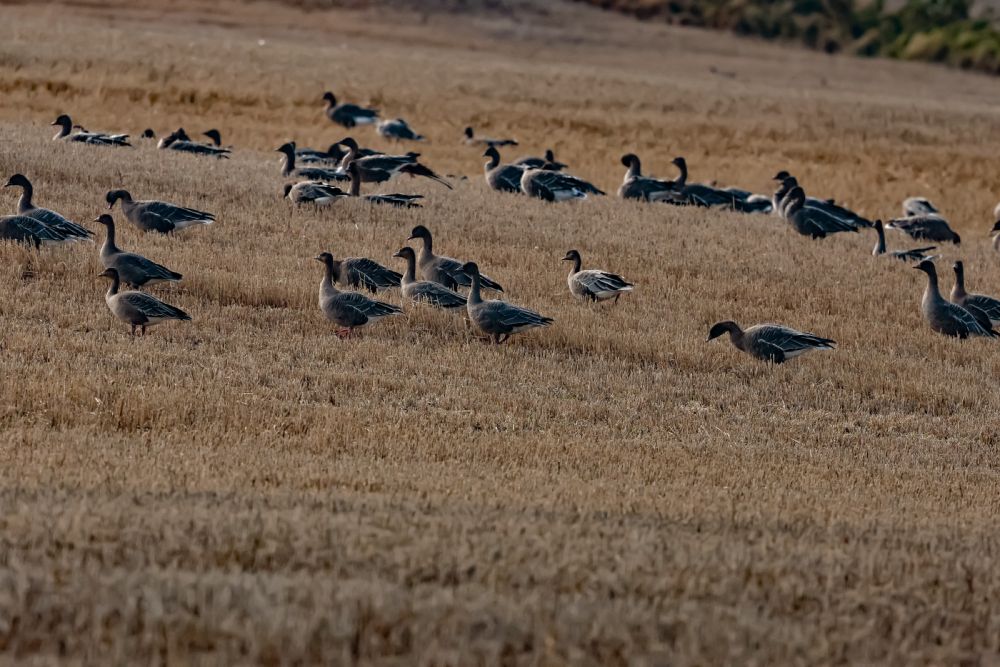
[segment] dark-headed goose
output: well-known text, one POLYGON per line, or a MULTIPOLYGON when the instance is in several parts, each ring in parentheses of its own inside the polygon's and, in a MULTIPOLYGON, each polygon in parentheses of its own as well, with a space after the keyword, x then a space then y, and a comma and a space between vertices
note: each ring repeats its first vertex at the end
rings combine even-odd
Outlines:
MULTIPOLYGON (((888 253, 888 256, 905 261, 920 261, 930 258, 925 254, 929 251, 936 249, 936 246, 923 247, 888 253)), ((887 250, 885 238, 883 222, 880 220, 876 220, 874 228, 877 234, 877 241, 872 252, 873 256, 878 256, 887 254, 887 250)))
POLYGON ((352 128, 358 125, 376 123, 378 119, 378 110, 370 108, 365 108, 358 105, 347 103, 338 104, 338 100, 330 91, 324 93, 323 99, 326 103, 325 114, 331 121, 347 128, 352 128))
POLYGON ((401 314, 402 310, 397 306, 372 299, 358 292, 340 291, 334 286, 334 260, 330 253, 324 252, 315 258, 325 265, 325 272, 319 290, 319 307, 326 317, 340 327, 336 332, 339 338, 350 337, 354 330, 388 316, 401 314))
POLYGON ((399 141, 400 140, 423 141, 425 137, 415 132, 404 119, 400 118, 380 121, 375 128, 378 134, 386 138, 399 141))
POLYGON ((621 295, 632 291, 634 286, 619 275, 593 269, 587 270, 581 270, 582 259, 580 253, 576 250, 569 250, 563 260, 573 262, 567 280, 570 292, 575 297, 582 300, 602 301, 614 298, 616 303, 621 295))
POLYGON ((196 225, 209 225, 215 222, 214 214, 155 200, 134 200, 127 190, 111 190, 106 195, 109 209, 113 208, 116 202, 121 200, 123 213, 128 221, 144 232, 153 231, 164 233, 170 233, 196 225))
MULTIPOLYGON (((423 224, 414 227, 408 240, 422 239, 422 247, 418 255, 417 264, 423 279, 439 283, 450 289, 455 289, 459 286, 467 287, 472 285, 471 277, 463 271, 463 264, 450 257, 435 255, 433 251, 433 240, 430 232, 423 224)), ((503 292, 502 286, 486 276, 480 274, 480 281, 482 286, 503 292)))
POLYGON ((552 149, 546 149, 543 157, 528 156, 516 160, 513 164, 522 166, 526 168, 535 168, 544 169, 552 171, 561 171, 568 166, 564 163, 560 162, 556 160, 552 149))
POLYGON ((483 300, 481 296, 481 277, 476 263, 470 262, 461 266, 463 273, 471 277, 471 288, 467 303, 467 310, 470 320, 482 331, 490 336, 495 344, 503 343, 512 335, 534 328, 547 326, 553 322, 553 318, 545 317, 534 311, 499 300, 483 300))
POLYGON ((951 229, 946 220, 937 214, 925 214, 890 220, 886 228, 895 229, 907 234, 914 239, 924 239, 939 242, 950 242, 960 245, 961 237, 951 229))
POLYGON ((381 183, 389 180, 398 174, 407 174, 412 177, 421 176, 437 181, 449 189, 453 189, 452 185, 424 165, 417 162, 419 154, 411 152, 405 155, 375 155, 364 157, 358 157, 359 146, 352 137, 348 137, 339 142, 349 150, 342 160, 339 171, 346 174, 349 165, 354 163, 358 166, 363 182, 381 183))
MULTIPOLYGON (((831 199, 820 199, 806 196, 804 207, 818 210, 846 221, 856 227, 873 227, 871 221, 844 207, 837 204, 831 199)), ((783 207, 788 203, 787 198, 788 193, 799 184, 796 178, 781 170, 774 178, 780 184, 774 196, 773 207, 774 212, 781 216, 783 207)))
POLYGON ((525 168, 521 178, 521 189, 528 196, 551 202, 558 202, 586 198, 589 194, 604 195, 605 193, 586 181, 570 175, 559 172, 535 168, 525 168))
POLYGON ((158 148, 168 150, 188 153, 198 155, 214 157, 221 159, 228 159, 231 150, 227 148, 219 148, 212 145, 192 141, 182 127, 161 139, 158 143, 158 148))
POLYGON ((96 132, 89 132, 82 129, 72 134, 74 126, 70 117, 62 113, 51 125, 60 127, 60 131, 53 138, 67 141, 106 146, 132 146, 128 141, 129 135, 125 134, 111 134, 96 132))
POLYGON ((503 192, 521 193, 520 181, 525 167, 519 165, 507 164, 501 164, 499 150, 494 146, 489 146, 482 156, 489 158, 484 168, 486 182, 493 190, 503 192))
POLYGON ((515 146, 519 144, 515 139, 496 139, 485 137, 476 137, 471 126, 464 129, 464 140, 466 144, 476 146, 498 147, 509 146, 515 146))
POLYGON ((618 196, 624 199, 636 199, 644 201, 670 201, 677 192, 673 181, 657 179, 652 177, 644 177, 641 172, 641 161, 635 154, 629 153, 622 156, 621 163, 628 168, 622 184, 618 191, 618 196))
POLYGON ((447 310, 458 309, 466 306, 467 298, 437 282, 416 279, 416 255, 413 249, 407 246, 402 248, 392 256, 406 260, 406 267, 401 280, 401 291, 404 296, 416 302, 422 301, 447 310))
POLYGON ((103 265, 106 269, 111 268, 117 270, 120 280, 128 286, 137 288, 162 282, 176 282, 182 279, 182 274, 173 271, 138 254, 125 252, 116 246, 115 224, 111 216, 107 214, 103 214, 94 220, 105 226, 107 232, 106 239, 100 250, 100 258, 103 265))
POLYGON ((964 280, 964 266, 962 261, 956 261, 953 266, 956 281, 951 293, 951 301, 961 306, 973 314, 984 328, 991 328, 1000 323, 1000 300, 982 294, 969 294, 965 291, 964 280))
POLYGON ((350 179, 350 197, 359 198, 372 204, 393 206, 403 208, 418 208, 422 206, 416 201, 422 199, 424 195, 392 193, 361 195, 361 174, 358 166, 354 161, 347 165, 347 169, 350 179))
POLYGON ((295 176, 311 180, 328 182, 333 181, 343 181, 348 180, 348 176, 336 168, 314 166, 296 167, 296 153, 295 142, 287 142, 277 148, 276 152, 282 153, 283 157, 282 169, 281 173, 283 177, 295 176))
POLYGON ((18 214, 36 219, 44 225, 53 229, 68 240, 92 240, 93 232, 67 219, 61 215, 51 210, 35 206, 32 200, 33 194, 33 187, 30 181, 22 174, 15 174, 9 178, 4 187, 20 187, 22 192, 18 202, 18 214))
POLYGON ((286 183, 283 188, 283 196, 298 205, 311 204, 318 206, 326 206, 334 203, 339 199, 349 196, 346 192, 337 187, 318 181, 302 181, 294 184, 286 183))
POLYGON ((830 234, 841 232, 858 232, 858 228, 849 222, 817 209, 804 207, 806 199, 805 194, 801 187, 796 186, 788 193, 783 209, 783 216, 798 233, 816 239, 825 237, 830 234))
POLYGON ((927 273, 928 281, 922 299, 921 306, 922 312, 932 330, 950 336, 955 336, 963 339, 970 336, 997 337, 997 333, 982 325, 973 314, 961 306, 949 302, 943 298, 939 290, 936 268, 932 260, 923 260, 913 268, 927 273))
POLYGON ((38 220, 24 215, 13 215, 9 216, 0 216, 0 240, 31 244, 37 248, 43 243, 64 243, 72 240, 57 230, 47 226, 38 220))
POLYGON ((146 328, 170 320, 188 321, 192 318, 185 312, 150 295, 139 291, 119 291, 121 280, 119 273, 115 268, 108 268, 98 276, 112 280, 105 297, 109 309, 115 317, 131 325, 131 333, 134 337, 138 326, 141 335, 145 335, 146 328))
POLYGON ((815 350, 835 350, 836 341, 809 333, 799 331, 777 324, 759 324, 744 330, 734 321, 723 321, 714 324, 711 328, 706 341, 710 341, 728 332, 732 343, 738 349, 760 360, 779 364, 802 354, 815 350))

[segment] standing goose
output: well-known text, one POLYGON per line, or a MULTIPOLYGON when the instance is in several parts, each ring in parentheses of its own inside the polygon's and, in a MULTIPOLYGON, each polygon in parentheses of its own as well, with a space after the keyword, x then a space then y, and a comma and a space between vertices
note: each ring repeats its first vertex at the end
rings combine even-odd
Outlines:
POLYGON ((191 317, 182 310, 166 303, 148 294, 137 291, 129 291, 119 292, 121 279, 118 271, 114 268, 108 268, 98 276, 110 279, 111 283, 105 297, 109 309, 115 317, 131 325, 131 333, 134 337, 137 326, 144 337, 147 328, 168 320, 190 321, 191 317))
POLYGON ((117 270, 120 280, 128 286, 137 288, 162 282, 176 282, 182 278, 182 274, 175 272, 140 255, 123 251, 116 246, 115 229, 115 224, 112 217, 107 214, 103 214, 94 220, 105 226, 107 232, 106 239, 100 250, 100 258, 104 267, 117 270))
POLYGON ((33 192, 33 187, 30 181, 22 174, 15 174, 9 178, 4 187, 19 187, 23 190, 18 202, 18 214, 36 219, 44 225, 52 228, 69 240, 92 240, 93 232, 67 219, 61 215, 51 210, 35 206, 32 200, 33 192))
POLYGON ((951 229, 946 220, 937 214, 925 214, 890 220, 886 228, 895 229, 907 234, 914 239, 924 239, 937 242, 951 242, 957 245, 961 243, 961 237, 951 229))
POLYGON ((319 307, 326 317, 340 327, 336 332, 337 336, 342 338, 351 336, 354 330, 388 316, 401 314, 402 310, 397 306, 371 299, 357 292, 342 292, 334 286, 334 267, 332 255, 326 251, 314 258, 325 265, 325 272, 319 290, 319 307))
MULTIPOLYGON (((893 258, 905 261, 921 261, 928 258, 926 252, 936 249, 936 246, 923 247, 888 253, 893 258)), ((877 234, 877 241, 872 252, 873 256, 885 255, 887 252, 883 222, 880 220, 876 220, 874 228, 877 234)))
POLYGON ((334 259, 331 253, 323 253, 330 256, 329 263, 332 280, 341 286, 366 289, 373 294, 388 289, 400 287, 402 275, 398 272, 388 268, 369 258, 359 258, 349 257, 339 260, 334 259))
POLYGON ((363 182, 381 183, 389 180, 398 174, 408 174, 412 177, 421 176, 437 181, 449 189, 454 189, 448 182, 440 177, 427 167, 417 162, 419 154, 411 152, 405 155, 375 155, 364 157, 359 157, 359 148, 357 143, 352 137, 348 137, 339 142, 348 149, 347 153, 343 158, 339 169, 340 173, 346 174, 349 165, 354 164, 358 166, 363 182))
POLYGON ((127 134, 111 134, 95 132, 91 132, 81 129, 75 133, 71 133, 74 128, 71 118, 66 113, 58 116, 51 125, 60 127, 59 131, 52 139, 57 140, 63 140, 73 142, 80 142, 94 145, 131 147, 127 134))
POLYGON ((295 184, 287 183, 283 186, 283 197, 287 198, 297 205, 310 204, 318 206, 326 206, 334 203, 338 200, 349 195, 337 187, 318 181, 301 181, 295 184))
POLYGON ((956 281, 951 293, 951 301, 972 313, 984 328, 991 328, 996 325, 1000 324, 1000 300, 982 294, 969 294, 965 291, 964 278, 964 266, 962 261, 956 261, 953 266, 956 281))
POLYGON ((650 177, 644 177, 641 172, 641 161, 635 154, 629 153, 622 156, 621 163, 628 168, 622 184, 618 191, 618 197, 625 199, 636 199, 644 201, 670 201, 677 193, 674 182, 650 177))
POLYGON ((155 200, 134 200, 127 190, 110 190, 105 197, 111 210, 117 201, 122 200, 122 209, 127 220, 144 232, 154 231, 162 233, 170 233, 196 225, 209 225, 215 223, 215 215, 210 213, 155 200))
POLYGON ((464 133, 464 140, 466 144, 476 146, 498 147, 509 146, 515 146, 519 144, 515 139, 496 139, 484 137, 475 137, 473 128, 470 126, 465 128, 464 133))
MULTIPOLYGON (((463 263, 450 257, 435 255, 433 251, 433 240, 430 232, 423 224, 414 227, 408 240, 421 239, 423 244, 416 261, 423 279, 441 284, 455 291, 459 286, 468 287, 472 285, 472 279, 463 269, 463 263)), ((504 287, 484 275, 479 274, 480 284, 485 287, 502 292, 504 287)))
POLYGON ((604 195, 605 193, 586 181, 573 176, 555 171, 545 170, 537 168, 526 168, 522 175, 520 184, 523 192, 530 197, 538 198, 550 202, 559 202, 574 199, 585 199, 589 194, 604 195))
POLYGON ((798 233, 815 239, 824 238, 830 234, 842 232, 858 232, 858 228, 846 221, 817 209, 808 208, 804 206, 806 199, 805 194, 801 187, 796 186, 788 194, 783 210, 783 216, 798 233))
POLYGON ((520 181, 525 167, 519 165, 507 164, 501 164, 499 151, 496 147, 491 145, 486 150, 482 156, 490 159, 484 166, 486 183, 494 190, 504 192, 521 193, 520 181))
POLYGON ((595 302, 614 298, 616 304, 621 295, 632 291, 634 286, 619 275, 593 269, 587 270, 581 270, 582 259, 580 253, 576 250, 569 250, 562 261, 569 261, 573 262, 567 281, 571 295, 579 299, 588 299, 595 302))
POLYGON ((999 335, 991 329, 982 325, 973 314, 961 306, 949 302, 942 297, 939 290, 936 268, 933 262, 929 260, 923 260, 913 268, 927 273, 928 281, 923 296, 921 305, 923 316, 934 331, 950 336, 954 336, 964 339, 970 336, 995 337, 999 335))
POLYGON ((339 104, 333 92, 324 92, 323 99, 326 103, 325 114, 331 121, 349 129, 361 124, 374 124, 378 119, 378 109, 365 108, 358 105, 347 103, 339 104))
POLYGON ((799 331, 777 324, 761 324, 750 327, 744 331, 734 321, 722 321, 712 325, 706 343, 728 332, 732 344, 738 349, 760 360, 779 364, 813 350, 833 350, 836 346, 836 341, 809 333, 799 331))
POLYGON ((398 140, 424 141, 425 137, 415 132, 404 119, 400 118, 380 121, 375 128, 378 134, 388 139, 398 140))
POLYGON ((521 158, 514 162, 513 164, 528 168, 535 168, 544 169, 552 171, 561 171, 568 166, 564 163, 560 162, 556 160, 552 149, 546 149, 543 157, 530 156, 521 158))
POLYGON ((347 165, 347 169, 350 179, 350 197, 359 198, 371 204, 395 206, 401 208, 420 208, 421 206, 416 200, 422 199, 424 195, 414 194, 404 194, 394 193, 361 195, 361 176, 359 167, 354 161, 347 165))
POLYGON ((436 282, 416 279, 416 255, 413 249, 407 246, 402 248, 392 256, 404 259, 407 265, 401 280, 402 294, 415 302, 423 301, 446 310, 451 310, 465 307, 467 303, 466 297, 436 282))
POLYGON ((553 322, 553 318, 545 317, 534 311, 499 300, 482 300, 481 295, 481 277, 476 263, 470 262, 462 265, 462 272, 471 277, 471 288, 467 303, 467 310, 470 320, 482 331, 490 336, 495 344, 503 343, 512 335, 534 328, 547 326, 553 322))
POLYGON ((230 149, 226 148, 221 148, 211 145, 192 141, 183 128, 179 129, 160 140, 158 144, 158 148, 162 149, 214 157, 221 159, 229 159, 230 149))
POLYGON ((0 216, 0 240, 11 241, 18 243, 28 243, 38 249, 42 243, 63 243, 71 240, 57 230, 46 225, 34 218, 22 215, 0 216))
POLYGON ((284 155, 281 173, 283 177, 295 176, 311 180, 328 182, 348 180, 348 176, 335 168, 327 168, 315 166, 296 167, 296 146, 294 141, 280 145, 275 151, 284 155))

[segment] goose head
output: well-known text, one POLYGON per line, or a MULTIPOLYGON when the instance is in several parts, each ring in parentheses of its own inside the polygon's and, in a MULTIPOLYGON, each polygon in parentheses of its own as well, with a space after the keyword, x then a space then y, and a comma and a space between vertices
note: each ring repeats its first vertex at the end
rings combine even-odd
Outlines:
POLYGON ((407 240, 422 239, 428 239, 432 236, 430 232, 426 227, 422 225, 418 225, 411 230, 411 235, 407 240))
POLYGON ((61 126, 65 132, 69 132, 72 128, 72 120, 68 115, 64 114, 60 114, 50 125, 55 126, 61 126))
POLYGON ((674 158, 670 163, 682 170, 687 169, 686 161, 684 157, 679 156, 674 158))
POLYGON ((348 148, 355 151, 355 152, 359 150, 359 145, 356 140, 352 137, 346 137, 337 143, 348 148))
POLYGON ((333 93, 328 91, 323 94, 322 99, 327 102, 329 106, 336 106, 337 102, 337 99, 333 93))
POLYGON ((581 261, 581 256, 578 250, 573 249, 568 251, 561 261, 581 261))
POLYGON ((930 277, 936 279, 937 275, 935 265, 931 259, 924 259, 912 268, 924 272, 930 277))
POLYGON ((395 253, 394 252, 393 257, 398 258, 407 259, 405 260, 415 259, 416 255, 414 250, 410 246, 405 246, 395 253))
POLYGON ((313 258, 313 259, 324 264, 329 267, 332 267, 334 259, 332 254, 328 252, 323 252, 313 258))
POLYGON ((11 176, 3 187, 15 187, 30 188, 32 183, 23 175, 18 173, 11 176))
MULTIPOLYGON (((632 167, 633 163, 639 160, 638 156, 633 153, 626 153, 621 158, 621 162, 625 167, 630 168, 632 167)), ((545 158, 548 160, 548 157, 545 158)))
POLYGON ((112 209, 117 201, 120 199, 127 201, 131 201, 131 196, 128 191, 119 189, 120 190, 112 190, 107 192, 106 196, 106 200, 108 204, 108 208, 112 209))
POLYGON ((462 271, 471 277, 477 277, 480 275, 478 265, 474 262, 466 262, 462 267, 462 271))
POLYGON ((284 154, 287 156, 294 156, 296 145, 294 141, 289 141, 276 148, 274 152, 279 152, 284 154))
POLYGON ((551 148, 546 150, 544 154, 545 161, 551 163, 556 161, 554 156, 554 152, 551 148))
POLYGON ((464 134, 466 138, 471 139, 474 137, 474 132, 473 127, 469 126, 464 129, 464 134))
POLYGON ((489 145, 483 154, 483 157, 489 158, 492 160, 500 161, 500 154, 498 150, 495 146, 489 145))
POLYGON ((714 324, 710 330, 706 342, 708 342, 726 333, 741 331, 740 327, 733 321, 721 321, 714 324))
POLYGON ((113 268, 108 268, 96 276, 98 278, 103 278, 113 280, 118 280, 119 276, 117 269, 113 268))
POLYGON ((791 176, 787 170, 781 170, 773 176, 773 180, 779 182, 783 182, 791 176))
POLYGON ((213 128, 207 131, 203 132, 203 136, 210 138, 215 146, 221 146, 221 135, 219 130, 213 128))
POLYGON ((959 260, 953 263, 953 270, 957 277, 964 277, 964 266, 963 261, 959 260))
POLYGON ((155 131, 151 128, 147 128, 142 132, 141 137, 145 139, 152 139, 156 137, 155 131))
POLYGON ((993 234, 1000 232, 1000 220, 996 221, 991 229, 990 233, 993 234))
POLYGON ((93 219, 93 221, 98 223, 107 227, 115 225, 112 216, 108 214, 102 214, 93 219))

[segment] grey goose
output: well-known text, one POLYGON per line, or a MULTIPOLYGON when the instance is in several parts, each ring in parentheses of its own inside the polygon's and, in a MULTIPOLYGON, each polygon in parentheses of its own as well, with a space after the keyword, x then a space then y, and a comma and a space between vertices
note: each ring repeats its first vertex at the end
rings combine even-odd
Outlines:
POLYGON ((951 242, 957 245, 961 243, 961 237, 951 229, 947 221, 937 214, 923 214, 894 219, 890 220, 886 228, 900 231, 915 239, 921 239, 938 242, 951 242))
POLYGON ((314 258, 324 264, 325 270, 319 289, 319 306, 325 317, 338 326, 337 336, 342 338, 351 336, 355 330, 385 317, 401 314, 402 310, 397 306, 372 299, 358 292, 340 291, 334 286, 334 269, 333 258, 330 253, 324 252, 314 258))
POLYGON ((98 276, 112 280, 105 297, 108 308, 116 318, 131 325, 131 333, 134 337, 137 327, 144 337, 147 328, 169 320, 190 321, 191 317, 181 309, 166 303, 151 295, 138 291, 119 291, 121 282, 119 272, 114 268, 108 268, 98 276))
POLYGON ((416 279, 416 254, 413 249, 407 246, 402 248, 392 256, 406 260, 406 267, 401 280, 401 293, 407 298, 415 302, 425 302, 446 310, 452 310, 465 307, 467 303, 467 298, 437 282, 416 279))
POLYGON ((904 261, 921 261, 929 258, 926 253, 937 248, 934 246, 929 246, 899 251, 887 252, 884 229, 882 220, 876 220, 874 227, 877 234, 877 240, 872 252, 873 256, 879 256, 888 254, 888 256, 904 261))
POLYGON ((511 146, 519 145, 517 141, 513 139, 495 139, 487 137, 479 137, 475 136, 473 128, 470 126, 465 128, 464 133, 464 140, 466 144, 476 146, 498 147, 511 146))
POLYGON ((779 364, 813 350, 833 350, 836 346, 836 341, 776 324, 761 324, 752 326, 744 330, 734 321, 720 321, 711 327, 706 341, 710 341, 728 332, 732 344, 738 349, 760 360, 779 364))
MULTIPOLYGON (((411 235, 408 240, 421 239, 422 246, 417 258, 417 265, 423 279, 441 284, 454 290, 460 286, 469 287, 473 284, 471 277, 463 269, 463 264, 457 260, 450 257, 435 255, 433 251, 433 239, 429 230, 423 224, 412 228, 411 235)), ((480 274, 479 278, 482 286, 502 292, 504 287, 486 276, 480 274)))
POLYGON ((521 193, 520 181, 524 170, 524 166, 512 164, 501 164, 499 150, 494 146, 489 146, 483 154, 488 160, 485 164, 484 169, 486 182, 492 189, 501 192, 521 193))
MULTIPOLYGON (((826 214, 842 219, 857 227, 873 227, 872 222, 866 218, 845 207, 839 205, 832 199, 821 199, 807 196, 804 207, 821 210, 826 214)), ((794 188, 799 185, 797 179, 786 171, 780 171, 773 179, 779 182, 779 187, 775 193, 773 203, 773 209, 780 217, 782 208, 787 202, 787 194, 794 188)))
POLYGON ((394 206, 400 208, 418 208, 422 206, 416 201, 422 199, 424 195, 414 194, 386 193, 361 195, 361 183, 362 179, 359 167, 354 161, 347 165, 347 169, 350 179, 350 197, 359 198, 371 204, 394 206))
POLYGON ((568 166, 564 163, 560 162, 556 160, 552 149, 546 149, 543 157, 527 156, 516 160, 513 164, 522 166, 526 168, 535 168, 544 169, 552 171, 561 171, 568 166))
POLYGON ((319 181, 302 181, 295 183, 286 183, 283 188, 283 197, 288 199, 297 205, 310 204, 318 206, 327 206, 349 195, 339 188, 319 181))
POLYGON ((220 159, 228 159, 231 150, 227 148, 221 148, 211 145, 192 141, 182 127, 161 139, 158 143, 158 148, 161 149, 219 158, 220 159))
POLYGON ((327 182, 336 181, 346 181, 349 177, 343 172, 337 168, 331 167, 310 166, 296 167, 296 143, 292 141, 283 144, 275 150, 283 155, 281 174, 284 178, 295 176, 311 180, 327 182))
POLYGON ((182 279, 182 274, 173 271, 141 255, 122 251, 116 244, 115 224, 112 217, 107 214, 103 214, 94 220, 106 228, 106 239, 100 250, 99 256, 104 267, 117 270, 121 282, 131 287, 139 288, 148 285, 164 282, 176 282, 182 279))
POLYGON ((166 234, 196 225, 209 225, 215 223, 215 215, 210 213, 165 202, 153 200, 134 200, 127 190, 111 190, 105 195, 109 210, 113 208, 116 202, 121 201, 123 213, 128 221, 144 232, 154 231, 166 234))
POLYGON ((557 202, 587 198, 588 194, 604 195, 605 193, 591 184, 579 178, 561 172, 529 167, 523 171, 520 184, 523 192, 530 197, 541 199, 550 202, 557 202))
POLYGON ((425 137, 415 132, 404 119, 400 118, 384 120, 377 123, 376 128, 377 133, 387 139, 397 140, 423 141, 425 137))
POLYGON ((35 206, 32 200, 33 194, 33 186, 29 179, 21 174, 14 174, 8 180, 4 187, 20 187, 22 192, 18 202, 18 214, 36 219, 44 225, 53 229, 68 240, 92 240, 93 232, 51 210, 35 206))
POLYGON ((380 291, 400 287, 402 274, 384 266, 372 259, 360 257, 349 257, 338 260, 334 258, 332 254, 327 252, 322 255, 329 255, 329 260, 320 260, 328 264, 331 274, 331 278, 335 283, 345 287, 359 288, 364 289, 374 294, 380 291))
POLYGON ((923 260, 913 268, 927 273, 927 285, 923 294, 921 305, 922 314, 932 330, 945 335, 958 337, 964 339, 971 336, 996 337, 998 334, 988 327, 984 327, 973 314, 961 306, 947 301, 942 296, 939 290, 937 274, 935 264, 930 260, 923 260))
POLYGON ((332 92, 326 91, 322 97, 326 103, 325 114, 329 120, 349 129, 361 124, 375 124, 378 119, 378 110, 349 103, 339 103, 336 97, 332 92))
POLYGON ((8 216, 0 216, 0 240, 31 244, 38 249, 42 243, 53 244, 71 242, 63 233, 46 225, 34 218, 23 215, 10 215, 8 216))
POLYGON ((471 288, 467 303, 467 312, 472 323, 483 332, 490 336, 495 344, 503 343, 512 335, 538 327, 549 326, 554 320, 529 309, 517 306, 501 300, 484 300, 481 296, 481 278, 478 267, 473 261, 461 266, 463 273, 471 278, 471 288))
POLYGON ((576 249, 567 251, 563 261, 573 261, 567 280, 570 293, 575 297, 582 300, 587 299, 595 302, 607 300, 613 298, 616 303, 621 295, 633 291, 634 285, 618 275, 595 269, 582 270, 582 259, 580 253, 576 249))
POLYGON ((132 146, 128 141, 129 135, 125 134, 111 134, 96 132, 91 132, 81 129, 72 134, 74 126, 70 116, 61 113, 51 125, 60 127, 59 131, 52 139, 85 143, 93 145, 125 147, 132 146))
POLYGON ((618 191, 618 197, 625 199, 635 199, 643 201, 668 201, 673 199, 677 191, 673 181, 643 176, 641 170, 641 162, 638 156, 632 153, 622 155, 621 162, 627 169, 623 182, 618 191))
POLYGON ((734 193, 712 186, 699 183, 688 183, 688 166, 684 157, 675 157, 671 163, 679 169, 679 176, 673 182, 675 194, 670 201, 680 204, 702 207, 719 207, 736 209, 738 205, 738 198, 734 193))
POLYGON ((412 177, 422 176, 438 182, 449 189, 453 189, 452 185, 425 166, 418 162, 419 153, 410 152, 405 155, 388 155, 382 154, 363 157, 359 156, 359 147, 356 141, 351 137, 347 137, 339 143, 347 148, 347 154, 343 157, 339 169, 340 173, 347 173, 349 164, 357 164, 363 182, 382 183, 387 181, 399 174, 407 174, 412 177))
POLYGON ((796 185, 788 194, 782 209, 783 218, 790 223, 792 228, 800 234, 816 239, 824 238, 830 234, 842 232, 858 232, 858 228, 849 222, 818 209, 805 207, 806 196, 802 188, 796 185))
POLYGON ((955 283, 950 295, 951 301, 961 306, 973 314, 984 328, 991 328, 996 325, 1000 324, 1000 300, 989 296, 978 294, 968 294, 965 289, 964 274, 964 266, 962 261, 956 261, 953 266, 955 277, 955 283))

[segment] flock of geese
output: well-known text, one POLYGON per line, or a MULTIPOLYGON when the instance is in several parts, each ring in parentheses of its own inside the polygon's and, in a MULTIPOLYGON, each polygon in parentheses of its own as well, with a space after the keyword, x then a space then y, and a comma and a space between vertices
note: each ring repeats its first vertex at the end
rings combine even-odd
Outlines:
MULTIPOLYGON (((884 229, 895 229, 917 240, 958 244, 962 241, 931 201, 916 197, 903 201, 903 215, 887 223, 870 220, 835 201, 808 196, 795 177, 786 171, 777 172, 773 196, 689 181, 686 159, 674 157, 677 176, 669 180, 643 174, 640 158, 631 152, 620 158, 626 172, 617 193, 620 198, 662 204, 726 209, 749 214, 770 214, 784 219, 794 231, 814 239, 871 228, 877 234, 873 254, 911 262, 928 276, 921 309, 932 330, 958 338, 1000 336, 993 328, 1000 323, 1000 299, 965 292, 963 262, 954 263, 955 283, 948 300, 940 293, 933 246, 888 251, 884 229)), ((399 273, 370 258, 336 258, 327 251, 314 258, 324 265, 318 307, 344 339, 375 321, 403 313, 401 307, 374 298, 383 290, 398 288, 405 299, 450 311, 465 311, 470 322, 497 345, 512 335, 551 324, 553 319, 503 300, 483 298, 483 291, 504 292, 501 284, 481 272, 476 263, 436 254, 430 229, 417 224, 407 240, 419 241, 419 250, 404 245, 394 256, 406 265, 399 273)), ((361 194, 363 183, 382 184, 402 175, 427 178, 451 190, 453 185, 420 161, 420 153, 389 154, 362 146, 352 137, 346 137, 324 150, 300 147, 292 140, 279 146, 284 197, 299 206, 329 206, 346 197, 357 198, 373 205, 419 208, 422 195, 395 193, 361 194)), ((110 281, 105 300, 113 315, 144 336, 148 327, 170 320, 191 320, 189 314, 140 289, 159 283, 180 281, 182 275, 143 256, 117 247, 115 220, 106 212, 93 220, 106 229, 99 255, 105 270, 99 275, 110 281)), ((599 187, 567 172, 569 166, 557 160, 552 150, 504 163, 499 149, 519 145, 515 139, 483 137, 467 126, 461 141, 483 150, 485 181, 492 190, 556 202, 606 195, 599 187)), ((49 209, 35 206, 30 179, 15 173, 4 186, 21 188, 17 214, 0 217, 0 239, 34 245, 94 240, 94 232, 49 209)), ((779 364, 809 351, 835 349, 836 341, 776 324, 761 324, 744 329, 730 320, 712 325, 708 341, 728 333, 733 346, 759 359, 779 364)), ((116 188, 105 195, 109 210, 119 203, 124 218, 141 231, 166 234, 215 222, 214 214, 163 201, 134 199, 128 191, 116 188)), ((339 101, 332 92, 323 94, 327 119, 348 129, 371 124, 381 136, 399 142, 425 140, 403 118, 381 119, 379 110, 339 101)), ((570 294, 579 300, 616 301, 635 287, 620 275, 596 269, 584 269, 581 253, 573 248, 562 259, 572 264, 566 278, 570 294)), ((225 160, 232 152, 216 129, 204 132, 207 142, 194 141, 181 127, 158 140, 158 148, 225 160)), ((53 139, 96 146, 130 147, 129 135, 88 131, 63 113, 52 124, 60 129, 53 139)), ((1000 250, 1000 204, 992 231, 995 249, 1000 250)), ((156 133, 149 128, 140 135, 145 140, 156 140, 156 133)))

